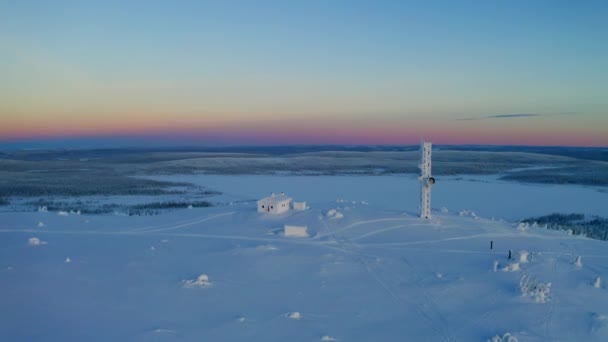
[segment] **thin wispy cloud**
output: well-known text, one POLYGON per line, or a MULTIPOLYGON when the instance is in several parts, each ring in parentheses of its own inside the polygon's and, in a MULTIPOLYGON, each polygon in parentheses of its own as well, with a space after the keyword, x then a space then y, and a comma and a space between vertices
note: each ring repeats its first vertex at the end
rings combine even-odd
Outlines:
POLYGON ((522 113, 502 114, 483 116, 479 117, 459 118, 455 120, 462 121, 482 120, 497 119, 504 119, 521 118, 538 117, 555 116, 572 115, 577 114, 574 112, 565 112, 561 113, 544 114, 532 113, 522 113))

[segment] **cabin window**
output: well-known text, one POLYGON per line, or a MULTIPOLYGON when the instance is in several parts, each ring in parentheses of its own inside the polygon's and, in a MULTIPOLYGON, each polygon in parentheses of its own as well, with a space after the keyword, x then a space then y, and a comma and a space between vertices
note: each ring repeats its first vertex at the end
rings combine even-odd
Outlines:
POLYGON ((271 206, 271 209, 273 209, 273 206, 271 206))
POLYGON ((264 208, 266 206, 263 205, 260 207, 264 208))

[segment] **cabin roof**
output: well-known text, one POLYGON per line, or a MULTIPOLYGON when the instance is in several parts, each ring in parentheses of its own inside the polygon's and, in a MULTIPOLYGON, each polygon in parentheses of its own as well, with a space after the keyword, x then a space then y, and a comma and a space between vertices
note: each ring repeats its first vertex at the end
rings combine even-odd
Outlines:
POLYGON ((261 199, 257 202, 273 203, 277 203, 289 200, 292 200, 292 198, 284 194, 274 194, 272 195, 261 199))

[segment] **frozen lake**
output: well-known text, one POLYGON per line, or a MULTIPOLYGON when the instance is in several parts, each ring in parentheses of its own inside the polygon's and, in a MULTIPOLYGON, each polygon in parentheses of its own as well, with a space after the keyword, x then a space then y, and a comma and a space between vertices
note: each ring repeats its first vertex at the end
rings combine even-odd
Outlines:
MULTIPOLYGON (((444 207, 453 212, 464 210, 473 210, 478 216, 517 220, 533 216, 540 216, 556 212, 565 213, 581 213, 592 215, 608 216, 608 193, 598 188, 573 185, 558 185, 526 184, 496 180, 495 176, 440 177, 433 189, 433 209, 438 210, 444 207)), ((223 192, 225 199, 255 200, 271 192, 286 192, 297 200, 303 200, 313 203, 324 203, 341 199, 368 202, 372 205, 394 210, 403 209, 410 213, 418 212, 419 184, 417 178, 409 175, 381 176, 298 176, 276 175, 184 175, 174 176, 151 177, 157 179, 185 181, 209 187, 223 192)))

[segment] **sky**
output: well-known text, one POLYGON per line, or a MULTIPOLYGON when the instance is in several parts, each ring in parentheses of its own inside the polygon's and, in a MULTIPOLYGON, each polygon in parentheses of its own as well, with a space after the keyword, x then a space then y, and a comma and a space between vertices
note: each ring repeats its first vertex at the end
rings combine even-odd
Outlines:
POLYGON ((608 146, 608 1, 431 1, 68 1, 0 1, 0 146, 53 146, 78 147, 144 145, 413 144, 425 139, 441 144, 608 146))

